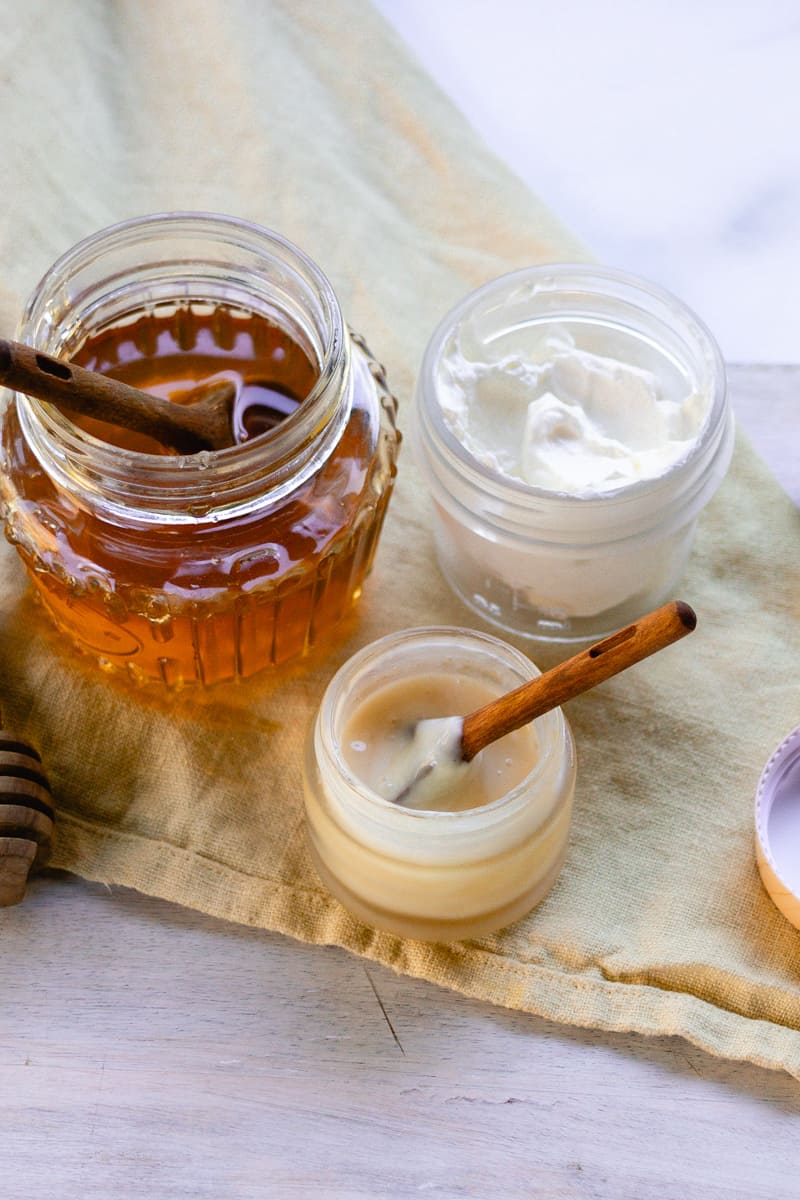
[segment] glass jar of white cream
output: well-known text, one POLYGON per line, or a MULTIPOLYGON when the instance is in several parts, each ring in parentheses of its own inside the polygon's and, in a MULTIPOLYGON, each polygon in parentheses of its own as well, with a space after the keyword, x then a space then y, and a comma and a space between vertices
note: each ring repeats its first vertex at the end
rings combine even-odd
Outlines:
POLYGON ((697 517, 720 485, 731 459, 734 431, 721 354, 710 332, 683 304, 662 289, 618 271, 590 266, 561 265, 530 268, 496 279, 464 299, 440 324, 427 347, 418 381, 415 450, 434 501, 434 532, 439 564, 450 585, 469 608, 499 628, 544 641, 571 642, 601 637, 663 603, 674 591, 690 552, 697 517))
POLYGON ((477 755, 452 795, 440 797, 436 807, 415 808, 382 795, 369 760, 402 732, 419 719, 465 714, 540 674, 523 654, 491 636, 459 628, 421 628, 395 633, 361 650, 344 665, 329 684, 307 741, 304 776, 307 829, 311 854, 322 881, 353 915, 376 928, 427 941, 446 941, 481 935, 517 920, 543 899, 558 877, 566 852, 575 779, 575 752, 569 726, 558 708, 477 755))

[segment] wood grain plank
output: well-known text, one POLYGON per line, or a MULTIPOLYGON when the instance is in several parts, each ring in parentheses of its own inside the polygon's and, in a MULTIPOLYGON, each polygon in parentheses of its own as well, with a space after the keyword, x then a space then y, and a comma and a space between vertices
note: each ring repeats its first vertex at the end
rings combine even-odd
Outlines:
MULTIPOLYGON (((646 1039, 565 1028, 522 1014, 490 1008, 328 948, 299 945, 276 935, 235 927, 144 897, 55 876, 34 883, 25 905, 3 915, 3 951, 29 948, 3 976, 0 1016, 0 1110, 4 1131, 0 1165, 13 1148, 24 1163, 51 1152, 51 1176, 61 1198, 123 1197, 310 1196, 578 1197, 667 1198, 701 1193, 712 1200, 742 1196, 779 1200, 794 1196, 794 1138, 800 1111, 800 1088, 786 1076, 709 1058, 677 1039, 646 1039)), ((19 1176, 3 1185, 8 1200, 36 1196, 19 1176)))
POLYGON ((734 409, 738 423, 745 430, 755 449, 796 504, 800 507, 800 367, 793 365, 734 365, 727 368, 734 409))

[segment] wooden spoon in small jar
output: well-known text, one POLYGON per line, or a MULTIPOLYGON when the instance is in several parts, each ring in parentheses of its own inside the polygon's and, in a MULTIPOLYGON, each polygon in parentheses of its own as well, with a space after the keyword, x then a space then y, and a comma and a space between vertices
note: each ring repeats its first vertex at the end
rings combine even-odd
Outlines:
POLYGON ((68 413, 76 413, 149 436, 180 455, 222 449, 236 444, 234 428, 235 385, 229 380, 201 385, 185 395, 183 402, 179 404, 133 387, 119 380, 48 355, 22 343, 0 339, 0 384, 50 403, 68 413))
POLYGON ((418 798, 411 796, 424 780, 426 792, 435 795, 439 788, 433 774, 441 774, 442 791, 453 782, 453 771, 458 771, 488 745, 680 639, 695 629, 697 620, 694 610, 683 601, 672 601, 516 689, 494 700, 463 718, 459 729, 453 718, 435 718, 418 722, 411 731, 412 740, 404 760, 404 775, 410 780, 392 800, 400 806, 418 798))

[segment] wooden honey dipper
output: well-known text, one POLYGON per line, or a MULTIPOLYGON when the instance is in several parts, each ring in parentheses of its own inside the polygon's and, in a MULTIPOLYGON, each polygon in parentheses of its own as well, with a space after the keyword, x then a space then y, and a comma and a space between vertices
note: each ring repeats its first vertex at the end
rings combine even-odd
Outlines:
POLYGON ((51 791, 38 754, 34 748, 7 731, 0 729, 0 907, 12 906, 23 900, 30 873, 45 866, 50 856, 55 818, 51 791))

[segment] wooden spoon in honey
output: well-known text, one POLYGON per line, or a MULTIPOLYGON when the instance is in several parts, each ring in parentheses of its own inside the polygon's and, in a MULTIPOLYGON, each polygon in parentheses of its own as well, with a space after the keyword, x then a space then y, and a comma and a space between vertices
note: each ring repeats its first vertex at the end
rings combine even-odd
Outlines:
MULTIPOLYGON (((201 385, 185 395, 179 404, 133 387, 119 380, 48 355, 22 343, 0 339, 0 384, 50 403, 68 413, 77 413, 152 437, 162 445, 181 454, 223 449, 237 444, 235 421, 236 387, 229 380, 201 385)), ((257 418, 255 404, 252 419, 257 418)))

